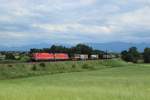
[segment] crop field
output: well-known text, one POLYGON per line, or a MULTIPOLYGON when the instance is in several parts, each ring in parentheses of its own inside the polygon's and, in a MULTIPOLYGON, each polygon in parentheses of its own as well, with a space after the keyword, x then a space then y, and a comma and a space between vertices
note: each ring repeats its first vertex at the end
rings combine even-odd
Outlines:
MULTIPOLYGON (((90 61, 85 64, 81 67, 91 66, 92 65, 92 63, 95 69, 93 69, 93 67, 88 67, 91 69, 85 69, 78 71, 63 73, 52 74, 48 74, 37 76, 25 77, 21 78, 11 79, 0 80, 0 100, 150 100, 150 65, 148 64, 132 64, 119 61, 107 61, 107 63, 105 63, 105 61, 98 63, 98 61, 93 61, 93 63, 92 62, 90 61)), ((66 66, 71 63, 70 62, 65 65, 60 64, 63 66, 66 66)), ((82 64, 77 64, 76 67, 80 66, 82 64)), ((70 68, 75 67, 74 65, 70 68)))

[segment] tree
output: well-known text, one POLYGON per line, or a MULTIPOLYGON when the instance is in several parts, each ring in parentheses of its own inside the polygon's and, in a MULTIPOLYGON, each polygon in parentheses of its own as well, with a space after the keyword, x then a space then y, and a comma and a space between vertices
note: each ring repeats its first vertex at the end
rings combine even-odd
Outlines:
POLYGON ((93 49, 90 47, 84 44, 77 44, 76 46, 72 48, 72 50, 74 53, 81 54, 92 54, 93 49))
POLYGON ((121 56, 122 54, 121 58, 126 61, 128 61, 128 51, 125 50, 121 52, 121 56))
POLYGON ((53 45, 49 48, 38 49, 34 48, 30 50, 30 54, 35 53, 45 52, 50 53, 66 53, 71 57, 75 54, 89 54, 87 55, 93 54, 97 54, 101 55, 105 53, 103 52, 105 51, 95 50, 91 47, 87 46, 89 45, 81 44, 77 44, 76 46, 68 48, 64 46, 58 45, 53 45))
POLYGON ((150 48, 145 48, 143 55, 144 61, 146 63, 150 63, 150 48))
POLYGON ((136 47, 132 47, 128 49, 130 50, 126 51, 126 50, 121 52, 122 58, 122 59, 126 61, 131 62, 137 63, 137 62, 140 57, 140 53, 138 51, 136 47))
POLYGON ((101 55, 105 53, 104 51, 98 50, 94 50, 93 49, 92 54, 97 54, 101 55))
POLYGON ((32 48, 34 49, 30 49, 30 53, 36 53, 44 51, 41 49, 32 48))
POLYGON ((137 49, 136 47, 133 47, 129 48, 129 49, 128 53, 129 51, 129 55, 127 56, 129 56, 131 61, 135 63, 137 63, 138 60, 140 56, 140 54, 137 49))
POLYGON ((6 59, 14 60, 15 58, 13 54, 11 53, 6 53, 6 59))
POLYGON ((50 49, 50 52, 55 53, 68 53, 68 51, 69 49, 63 46, 60 46, 52 45, 50 49))

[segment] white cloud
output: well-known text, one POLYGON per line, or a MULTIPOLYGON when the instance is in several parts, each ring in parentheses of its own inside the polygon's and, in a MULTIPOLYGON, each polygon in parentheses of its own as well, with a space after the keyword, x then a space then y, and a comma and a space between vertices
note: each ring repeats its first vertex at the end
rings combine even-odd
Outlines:
POLYGON ((150 7, 143 7, 145 8, 138 9, 134 11, 129 12, 122 14, 120 14, 120 15, 116 17, 115 21, 120 23, 117 24, 121 24, 134 25, 142 25, 146 27, 150 27, 150 7))
POLYGON ((139 36, 139 33, 144 34, 148 33, 150 30, 150 11, 149 13, 150 7, 146 6, 147 7, 137 9, 133 11, 123 13, 115 15, 116 16, 111 16, 107 21, 106 23, 113 26, 116 30, 118 34, 119 31, 119 34, 123 34, 125 36, 139 36), (145 33, 142 32, 147 32, 145 33))
POLYGON ((96 3, 97 0, 78 0, 81 1, 79 2, 83 4, 90 5, 96 3))
POLYGON ((90 35, 97 34, 101 34, 105 35, 105 34, 107 35, 111 33, 113 31, 111 27, 103 26, 98 26, 94 25, 96 26, 90 25, 85 25, 74 23, 75 24, 71 23, 73 24, 33 24, 33 27, 38 28, 40 28, 47 31, 52 33, 55 32, 60 32, 64 33, 66 32, 71 34, 72 33, 76 32, 84 34, 92 34, 90 35))
MULTIPOLYGON (((100 0, 0 0, 0 36, 1 34, 0 40, 5 42, 5 43, 11 39, 17 43, 17 41, 24 41, 26 44, 28 41, 32 42, 41 39, 41 42, 45 40, 49 40, 56 41, 62 40, 61 43, 64 40, 72 42, 73 41, 77 41, 86 42, 90 41, 94 42, 121 41, 129 41, 134 42, 139 41, 149 42, 150 32, 150 0, 123 0, 119 1, 113 0, 108 1, 100 0), (35 37, 32 41, 31 37, 35 37)), ((4 42, 1 42, 2 45, 4 42)))

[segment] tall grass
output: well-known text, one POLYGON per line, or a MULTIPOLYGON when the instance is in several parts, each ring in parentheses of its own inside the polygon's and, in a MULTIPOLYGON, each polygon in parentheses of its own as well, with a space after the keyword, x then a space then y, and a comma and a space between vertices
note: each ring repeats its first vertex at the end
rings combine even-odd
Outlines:
POLYGON ((120 60, 116 59, 114 60, 102 60, 86 61, 73 61, 57 62, 47 62, 31 63, 20 63, 0 64, 0 79, 14 78, 23 77, 27 77, 31 76, 40 75, 60 73, 73 72, 77 72, 89 70, 94 70, 106 68, 116 67, 120 67, 128 65, 128 64, 120 60))

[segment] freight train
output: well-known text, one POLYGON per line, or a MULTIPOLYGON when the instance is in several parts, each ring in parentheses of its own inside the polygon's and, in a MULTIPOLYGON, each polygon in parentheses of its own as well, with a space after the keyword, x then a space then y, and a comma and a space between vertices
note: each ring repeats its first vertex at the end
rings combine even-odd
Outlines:
POLYGON ((99 59, 111 59, 114 57, 111 55, 107 55, 109 54, 105 55, 106 54, 99 56, 101 55, 95 54, 91 55, 85 54, 74 54, 73 56, 69 57, 70 56, 66 53, 33 53, 32 56, 32 60, 35 61, 58 61, 62 60, 60 61, 64 60, 62 61, 67 60, 92 60, 96 59, 94 60, 99 59))

